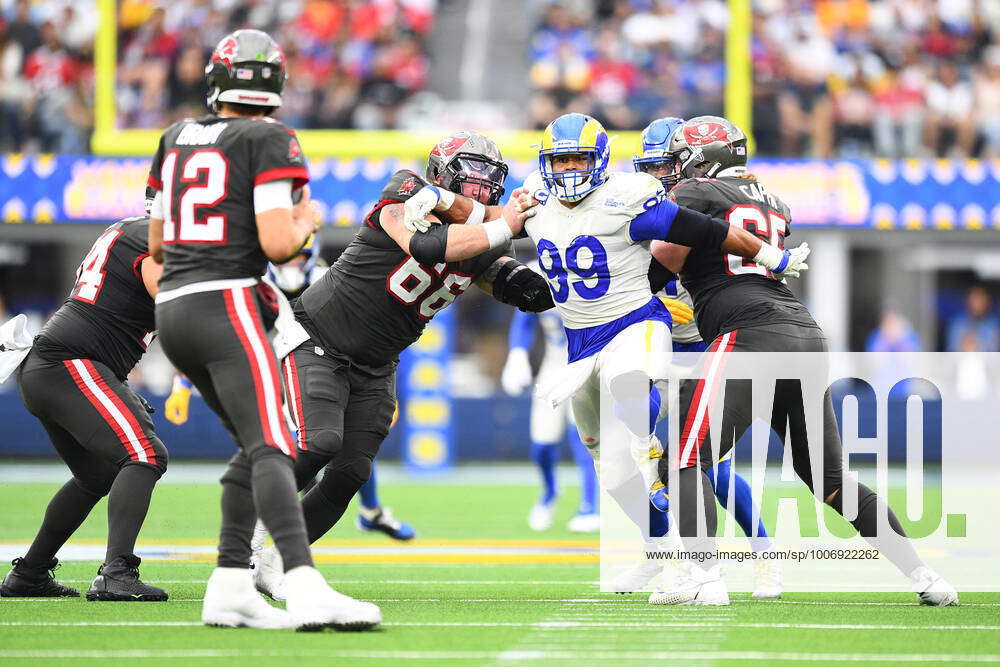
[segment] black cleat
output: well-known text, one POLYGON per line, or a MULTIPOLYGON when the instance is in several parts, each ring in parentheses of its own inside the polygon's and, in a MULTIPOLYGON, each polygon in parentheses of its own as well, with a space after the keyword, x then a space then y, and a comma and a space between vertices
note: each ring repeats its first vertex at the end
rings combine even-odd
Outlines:
POLYGON ((77 590, 64 585, 55 580, 53 573, 59 566, 58 560, 54 558, 42 568, 27 568, 23 563, 23 558, 17 558, 12 561, 13 567, 0 584, 0 597, 79 597, 80 593, 77 590))
POLYGON ((159 588, 145 584, 139 578, 139 573, 138 569, 141 559, 133 554, 125 554, 101 566, 86 595, 87 601, 165 601, 169 598, 167 592, 159 588))

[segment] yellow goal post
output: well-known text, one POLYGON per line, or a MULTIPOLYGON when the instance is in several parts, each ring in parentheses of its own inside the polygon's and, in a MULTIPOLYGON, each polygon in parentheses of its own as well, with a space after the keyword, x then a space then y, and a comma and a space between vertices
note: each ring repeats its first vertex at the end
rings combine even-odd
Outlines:
MULTIPOLYGON (((95 41, 95 94, 94 129, 90 147, 95 154, 110 156, 146 156, 155 152, 161 129, 123 129, 118 127, 116 97, 118 38, 118 0, 98 0, 99 25, 95 41)), ((391 130, 304 130, 297 132, 307 157, 424 159, 429 150, 441 137, 441 132, 391 130)), ((749 36, 750 31, 749 0, 729 0, 731 18, 726 45, 726 115, 743 128, 749 128, 750 113, 749 36)), ((529 159, 536 156, 541 133, 534 131, 488 131, 489 136, 498 142, 505 157, 512 159, 529 159)), ((612 146, 617 160, 627 159, 640 150, 640 134, 634 131, 614 133, 618 135, 612 146)))

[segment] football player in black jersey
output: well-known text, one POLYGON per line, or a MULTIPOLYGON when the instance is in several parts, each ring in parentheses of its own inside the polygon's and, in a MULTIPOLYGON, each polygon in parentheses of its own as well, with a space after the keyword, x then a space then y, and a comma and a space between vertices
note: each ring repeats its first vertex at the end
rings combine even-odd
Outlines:
POLYGON ((174 366, 190 380, 240 445, 222 478, 222 523, 217 566, 208 582, 201 615, 206 625, 317 630, 328 626, 366 628, 382 621, 378 607, 336 594, 313 566, 293 470, 295 444, 283 411, 280 376, 267 333, 276 318, 280 295, 260 281, 269 260, 280 263, 294 256, 316 230, 317 217, 308 200, 308 174, 295 132, 268 117, 279 105, 286 75, 284 54, 270 36, 257 30, 239 30, 221 39, 206 69, 211 116, 178 122, 164 132, 148 180, 157 191, 150 220, 150 254, 165 265, 156 302, 156 317, 163 348, 174 366), (249 567, 251 533, 258 513, 274 538, 288 569, 288 611, 271 607, 255 592, 249 567))
POLYGON ((139 580, 139 559, 134 553, 135 541, 146 515, 154 486, 167 467, 168 455, 149 418, 147 404, 126 385, 126 377, 143 354, 154 333, 154 301, 161 267, 147 253, 148 217, 124 219, 108 227, 95 242, 78 269, 76 282, 68 297, 34 340, 33 347, 18 369, 18 385, 26 408, 42 423, 59 456, 66 462, 73 476, 56 494, 48 504, 41 527, 25 556, 13 560, 14 567, 0 584, 0 595, 7 597, 77 597, 80 593, 55 581, 51 573, 57 565, 56 553, 83 522, 100 499, 108 495, 108 542, 105 560, 86 595, 88 600, 137 601, 167 600, 167 592, 139 580))
MULTIPOLYGON (((697 324, 703 340, 710 341, 707 364, 720 365, 731 351, 781 352, 827 352, 827 342, 823 332, 809 312, 779 278, 765 268, 747 260, 715 250, 693 249, 664 242, 654 242, 650 251, 667 268, 680 274, 683 285, 693 296, 697 324)), ((668 150, 682 179, 668 195, 680 205, 724 219, 779 247, 790 233, 791 213, 787 205, 747 171, 746 136, 736 125, 720 117, 704 116, 691 119, 673 132, 668 150)), ((805 425, 791 419, 790 444, 795 472, 819 498, 843 515, 843 493, 858 498, 858 515, 850 524, 910 578, 921 603, 932 605, 957 604, 957 594, 951 586, 923 564, 891 509, 872 491, 842 470, 842 446, 829 394, 824 409, 822 480, 813 480, 805 425), (878 535, 878 517, 885 512, 895 535, 878 535)), ((708 469, 735 444, 732 432, 722 438, 721 451, 713 453, 705 421, 699 428, 693 427, 700 409, 712 402, 712 391, 703 392, 704 380, 682 387, 681 404, 680 467, 708 469)), ((727 386, 723 422, 749 426, 752 416, 744 413, 743 406, 750 405, 749 397, 738 395, 742 391, 750 392, 749 385, 737 383, 727 386)), ((692 528, 697 522, 695 501, 691 498, 680 510, 681 535, 693 535, 692 528)), ((715 502, 705 502, 708 535, 715 535, 716 517, 715 502)), ((653 594, 651 602, 678 603, 676 594, 653 594)), ((662 460, 661 476, 666 477, 669 461, 662 460)))
MULTIPOLYGON (((388 432, 395 405, 395 369, 399 354, 419 338, 427 322, 475 283, 501 301, 535 313, 553 305, 546 279, 510 257, 509 240, 530 213, 517 213, 515 202, 499 208, 507 167, 495 142, 475 132, 459 132, 444 139, 431 151, 424 177, 405 169, 393 175, 353 241, 327 273, 293 302, 295 322, 279 323, 278 350, 290 409, 299 433, 296 476, 300 489, 325 467, 324 477, 302 499, 310 542, 320 539, 341 517, 353 496, 369 477, 373 459, 388 432), (411 233, 404 227, 405 205, 421 194, 429 195, 437 218, 452 224, 434 224, 427 233, 411 233)), ((283 597, 280 560, 273 548, 262 551, 255 573, 259 589, 278 599, 283 597)))

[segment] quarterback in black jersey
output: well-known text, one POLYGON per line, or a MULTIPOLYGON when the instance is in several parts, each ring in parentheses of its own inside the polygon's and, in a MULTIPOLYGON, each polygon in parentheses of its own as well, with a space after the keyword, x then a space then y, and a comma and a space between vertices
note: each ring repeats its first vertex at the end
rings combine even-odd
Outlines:
MULTIPOLYGON (((325 476, 302 499, 310 542, 320 539, 341 518, 349 502, 370 475, 372 462, 388 432, 395 405, 395 369, 399 354, 419 338, 427 322, 475 283, 501 301, 534 312, 552 307, 551 295, 544 278, 508 256, 511 234, 520 229, 516 204, 498 207, 508 169, 495 142, 475 132, 460 132, 445 138, 432 149, 424 176, 403 169, 391 177, 357 235, 330 270, 292 303, 296 321, 280 325, 276 346, 282 365, 288 404, 298 430, 297 482, 302 489, 325 466, 325 476), (437 218, 452 224, 434 224, 425 232, 410 232, 404 225, 407 204, 428 197, 437 218)), ((282 596, 281 571, 275 550, 263 550, 255 574, 259 588, 279 600, 282 596)))
POLYGON ((167 592, 141 582, 138 571, 140 560, 134 553, 136 538, 146 515, 153 488, 167 467, 167 451, 155 432, 144 401, 125 384, 127 376, 144 352, 154 333, 154 301, 161 269, 147 253, 148 217, 124 219, 107 227, 83 259, 69 297, 34 340, 33 347, 18 369, 18 384, 25 406, 43 425, 60 457, 66 462, 73 476, 51 499, 38 534, 26 554, 16 560, 0 587, 0 596, 79 596, 78 592, 55 581, 50 573, 57 565, 56 554, 101 498, 108 495, 108 543, 105 561, 87 593, 87 600, 167 600, 167 592))
POLYGON ((267 116, 281 105, 286 74, 284 53, 269 35, 258 30, 239 30, 221 39, 206 69, 211 116, 181 121, 164 131, 150 171, 149 184, 157 190, 150 221, 150 254, 165 264, 155 310, 163 349, 175 367, 194 384, 240 446, 222 478, 222 521, 217 566, 208 581, 201 617, 206 625, 318 630, 328 626, 367 629, 382 621, 379 607, 335 593, 313 566, 293 470, 295 444, 283 409, 280 375, 267 332, 274 324, 282 297, 261 280, 269 260, 280 263, 294 256, 317 229, 317 217, 309 202, 307 169, 295 132, 267 116), (289 593, 287 611, 269 606, 254 590, 250 567, 250 539, 258 512, 285 560, 289 593))
MULTIPOLYGON (((692 294, 698 326, 703 340, 711 341, 705 362, 717 368, 732 351, 763 352, 827 352, 827 342, 821 328, 779 277, 753 262, 712 250, 692 249, 664 242, 654 242, 650 251, 661 264, 680 275, 683 286, 692 294)), ((790 233, 792 216, 788 206, 747 171, 746 136, 736 125, 721 117, 705 116, 689 120, 672 132, 668 151, 682 180, 668 193, 678 204, 723 219, 779 247, 790 233)), ((891 509, 870 489, 843 471, 841 441, 829 393, 824 408, 822 480, 813 479, 805 424, 791 419, 789 439, 795 472, 816 496, 842 514, 844 492, 858 498, 858 515, 851 525, 910 578, 922 604, 945 605, 958 603, 955 590, 921 562, 891 509), (878 518, 886 512, 893 535, 878 534, 878 518)), ((682 385, 679 467, 709 469, 728 452, 754 417, 743 409, 751 404, 749 383, 731 383, 726 392, 723 422, 741 425, 723 435, 720 452, 713 452, 706 423, 695 419, 712 402, 719 385, 704 392, 705 380, 682 385)), ((692 535, 690 514, 698 510, 692 498, 680 508, 681 535, 692 535)), ((708 535, 715 535, 715 502, 705 502, 708 535)), ((799 395, 780 397, 775 402, 789 406, 799 395)), ((665 478, 671 461, 661 459, 661 476, 665 478)), ((677 601, 677 597, 668 594, 659 599, 677 601)))

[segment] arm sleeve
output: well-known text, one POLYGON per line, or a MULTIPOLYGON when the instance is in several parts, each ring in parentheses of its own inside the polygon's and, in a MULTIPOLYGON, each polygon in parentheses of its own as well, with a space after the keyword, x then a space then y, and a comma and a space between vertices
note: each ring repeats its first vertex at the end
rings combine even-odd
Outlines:
POLYGON ((294 132, 280 123, 271 121, 261 121, 265 129, 260 137, 253 144, 251 172, 255 186, 277 180, 292 179, 292 190, 300 189, 310 180, 300 145, 294 132))
POLYGON ((655 294, 664 288, 671 281, 675 280, 678 276, 662 265, 657 259, 652 258, 648 272, 648 277, 651 291, 655 294))
POLYGON ((503 303, 514 306, 523 311, 535 313, 544 311, 554 307, 551 291, 545 278, 518 261, 504 255, 495 261, 481 276, 491 284, 493 297, 503 303))
POLYGON ((518 310, 514 312, 510 327, 508 337, 509 349, 523 349, 530 350, 534 342, 534 326, 536 315, 526 312, 518 310))
POLYGON ((293 205, 292 198, 292 179, 280 179, 273 181, 269 181, 255 186, 253 192, 254 210, 256 214, 280 208, 291 209, 293 205))
POLYGON ((663 240, 694 248, 717 249, 724 242, 729 232, 729 224, 694 210, 679 206, 669 199, 663 199, 654 203, 632 220, 629 231, 633 242, 663 240))
POLYGON ((152 218, 161 220, 165 220, 163 200, 162 191, 157 190, 152 202, 149 215, 152 218))

